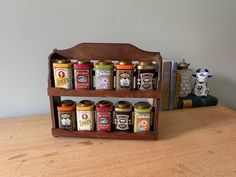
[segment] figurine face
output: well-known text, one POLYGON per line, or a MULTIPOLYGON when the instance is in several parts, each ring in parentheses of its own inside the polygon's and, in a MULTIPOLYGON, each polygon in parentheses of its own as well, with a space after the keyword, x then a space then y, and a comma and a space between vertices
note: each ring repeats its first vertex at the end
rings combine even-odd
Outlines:
POLYGON ((206 69, 203 71, 200 70, 202 69, 197 69, 196 72, 197 73, 192 75, 197 78, 195 79, 200 83, 206 83, 209 77, 210 79, 212 77, 211 73, 210 75, 208 69, 206 69))
POLYGON ((196 74, 196 79, 197 79, 199 83, 203 83, 207 82, 208 76, 208 72, 201 72, 196 74))

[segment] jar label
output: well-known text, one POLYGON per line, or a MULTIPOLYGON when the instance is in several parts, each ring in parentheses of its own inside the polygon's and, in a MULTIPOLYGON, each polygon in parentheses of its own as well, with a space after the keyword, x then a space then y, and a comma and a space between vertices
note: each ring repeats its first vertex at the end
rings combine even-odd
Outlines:
POLYGON ((118 78, 116 79, 118 79, 118 83, 116 84, 118 84, 118 88, 121 89, 128 89, 132 87, 132 78, 133 76, 132 71, 122 70, 117 70, 118 74, 118 78))
POLYGON ((94 112, 92 111, 83 111, 77 110, 77 129, 80 130, 86 130, 90 131, 94 129, 94 112))
POLYGON ((97 130, 98 131, 110 131, 111 127, 111 113, 109 112, 97 112, 96 124, 97 130))
POLYGON ((63 88, 68 89, 72 89, 72 69, 70 68, 54 68, 54 73, 55 87, 63 88))
POLYGON ((111 89, 111 70, 96 70, 97 79, 96 88, 97 89, 111 89))
POLYGON ((142 73, 144 74, 140 74, 140 79, 137 81, 140 82, 140 90, 153 90, 153 78, 154 74, 152 73, 142 73))
POLYGON ((134 132, 145 132, 150 130, 150 125, 151 113, 139 112, 135 112, 134 125, 134 132))
POLYGON ((70 112, 60 112, 58 113, 59 121, 59 128, 68 129, 73 129, 72 122, 72 113, 70 112))
POLYGON ((131 125, 131 120, 129 119, 129 115, 116 115, 115 124, 116 125, 116 129, 121 130, 127 130, 129 129, 129 125, 131 125))
POLYGON ((89 70, 80 70, 78 69, 74 71, 75 83, 75 88, 78 89, 89 89, 90 87, 90 81, 89 74, 89 70))

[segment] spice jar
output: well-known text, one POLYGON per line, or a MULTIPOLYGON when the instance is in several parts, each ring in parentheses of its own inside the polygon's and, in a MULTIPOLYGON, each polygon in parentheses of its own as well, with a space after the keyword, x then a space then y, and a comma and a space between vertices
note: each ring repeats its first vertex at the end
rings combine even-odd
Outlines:
POLYGON ((114 126, 115 130, 122 131, 132 131, 132 104, 130 102, 126 101, 120 101, 115 104, 115 113, 114 126))
POLYGON ((123 62, 119 62, 116 66, 116 90, 132 90, 133 88, 134 69, 134 65, 129 61, 121 61, 123 62))
POLYGON ((140 90, 152 90, 156 89, 157 78, 156 73, 157 65, 152 62, 148 61, 143 61, 139 63, 137 67, 137 89, 140 90))
POLYGON ((79 102, 76 107, 77 109, 77 130, 85 130, 90 131, 94 130, 94 103, 92 101, 88 100, 83 100, 79 102))
POLYGON ((145 132, 150 131, 150 126, 152 118, 152 107, 149 103, 145 102, 139 102, 135 104, 134 105, 134 132, 136 133, 141 132, 145 132))
POLYGON ((114 79, 113 73, 114 67, 113 63, 110 61, 99 61, 99 62, 95 64, 95 76, 96 80, 95 89, 113 89, 114 85, 113 81, 114 79))
POLYGON ((59 128, 69 130, 75 130, 76 128, 75 111, 75 102, 71 100, 65 100, 63 101, 62 101, 60 106, 57 107, 58 112, 58 116, 59 128))
POLYGON ((58 88, 73 89, 72 76, 72 63, 69 62, 71 61, 65 60, 58 60, 58 61, 53 63, 54 77, 55 88, 56 87, 58 88))
POLYGON ((191 83, 192 73, 188 68, 190 64, 185 62, 185 61, 183 58, 179 64, 178 62, 177 69, 177 74, 178 72, 181 76, 180 89, 179 95, 180 97, 184 97, 188 96, 191 92, 192 88, 191 83))
POLYGON ((93 76, 92 74, 93 68, 93 64, 89 61, 78 61, 77 63, 73 64, 74 72, 74 81, 75 89, 92 89, 92 85, 93 81, 92 80, 93 76))
POLYGON ((96 104, 96 130, 99 131, 110 131, 111 129, 111 124, 113 116, 112 114, 113 112, 113 106, 112 102, 104 100, 100 101, 96 104))

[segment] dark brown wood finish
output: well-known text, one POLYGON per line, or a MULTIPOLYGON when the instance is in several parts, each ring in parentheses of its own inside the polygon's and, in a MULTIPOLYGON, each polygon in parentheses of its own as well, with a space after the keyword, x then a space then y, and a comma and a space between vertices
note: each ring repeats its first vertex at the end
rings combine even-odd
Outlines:
POLYGON ((89 131, 69 131, 57 128, 52 128, 52 135, 56 137, 70 137, 89 138, 94 138, 113 139, 125 139, 144 140, 157 140, 157 132, 153 131, 140 133, 119 132, 107 132, 89 131))
POLYGON ((57 104, 58 106, 61 101, 61 97, 57 96, 49 96, 50 104, 51 113, 52 123, 52 127, 54 128, 58 128, 59 126, 58 120, 57 117, 57 104))
POLYGON ((82 43, 68 49, 62 50, 54 49, 52 54, 49 56, 48 69, 48 93, 50 100, 51 113, 52 121, 52 135, 56 137, 60 136, 67 137, 94 138, 122 139, 149 140, 157 140, 158 136, 158 125, 159 113, 160 99, 161 77, 162 63, 162 59, 159 52, 150 52, 142 50, 133 45, 129 44, 105 43, 82 43), (69 96, 92 97, 110 97, 133 98, 153 98, 154 114, 154 123, 153 125, 154 131, 142 133, 114 132, 100 132, 94 131, 90 132, 84 131, 69 131, 63 130, 58 128, 57 107, 61 100, 61 96, 69 96), (107 59, 115 61, 125 60, 134 61, 156 61, 159 67, 158 78, 158 90, 144 91, 138 91, 134 90, 130 91, 102 90, 69 90, 58 88, 53 88, 54 84, 52 64, 55 59, 71 59, 75 58, 87 60, 103 60, 107 59))
POLYGON ((158 52, 150 52, 142 50, 133 45, 124 43, 81 43, 71 48, 64 50, 54 50, 54 52, 66 58, 79 58, 87 60, 95 59, 96 60, 102 60, 106 59, 115 60, 121 61, 119 60, 131 60, 129 61, 136 60, 156 60, 156 61, 160 59, 160 53, 158 52))
POLYGON ((159 117, 160 103, 160 99, 154 99, 153 102, 153 106, 155 111, 154 112, 154 123, 153 130, 156 131, 156 132, 158 136, 158 127, 159 117))
POLYGON ((145 98, 160 98, 160 92, 156 90, 145 91, 129 90, 125 91, 107 90, 75 90, 77 89, 72 90, 68 90, 61 88, 57 88, 51 87, 49 88, 48 89, 48 95, 51 96, 72 96, 91 97, 113 97, 132 98, 144 98, 144 94, 145 96, 145 98))

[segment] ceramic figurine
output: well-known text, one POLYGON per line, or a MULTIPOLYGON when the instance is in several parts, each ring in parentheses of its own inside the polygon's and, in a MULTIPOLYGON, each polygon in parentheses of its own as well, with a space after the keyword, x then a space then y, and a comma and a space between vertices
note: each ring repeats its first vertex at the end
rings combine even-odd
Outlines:
POLYGON ((207 96, 209 92, 208 82, 208 78, 211 78, 212 77, 211 73, 210 75, 208 69, 206 69, 203 71, 200 70, 202 69, 197 69, 196 72, 197 73, 192 75, 197 78, 196 79, 195 84, 193 92, 196 96, 204 97, 208 97, 207 96))

